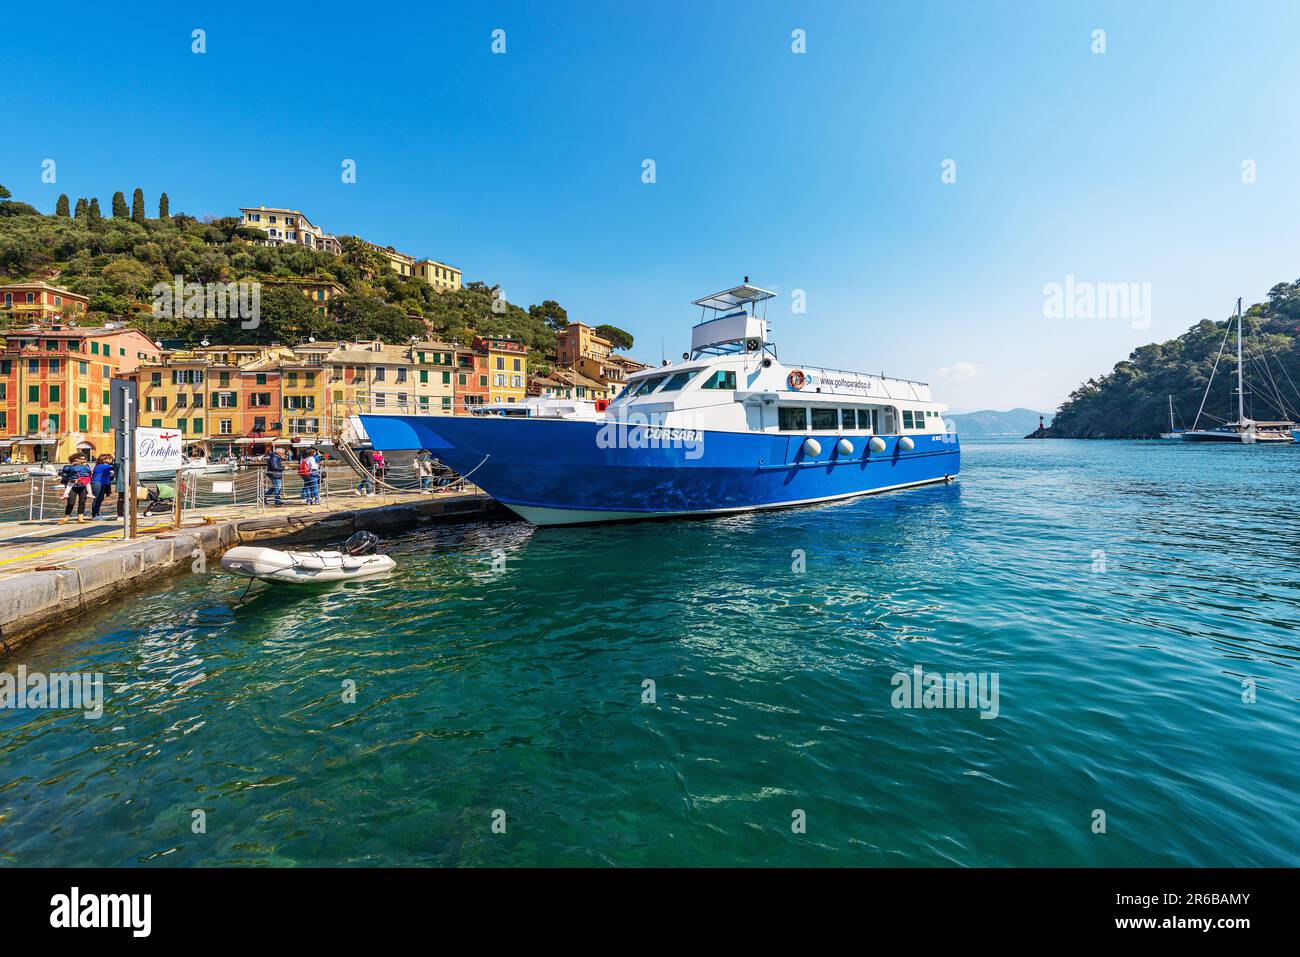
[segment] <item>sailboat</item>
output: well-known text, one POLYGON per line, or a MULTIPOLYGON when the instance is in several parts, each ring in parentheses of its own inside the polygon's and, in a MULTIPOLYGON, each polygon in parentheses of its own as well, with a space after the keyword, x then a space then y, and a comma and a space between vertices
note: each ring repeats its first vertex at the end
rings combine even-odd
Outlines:
POLYGON ((1160 434, 1160 439, 1173 440, 1180 440, 1184 438, 1186 430, 1182 429, 1176 428, 1174 418, 1174 410, 1172 402, 1172 395, 1169 396, 1169 431, 1160 434))
POLYGON ((1197 428, 1204 408, 1223 349, 1222 345, 1192 428, 1183 432, 1183 440, 1188 441, 1208 441, 1244 444, 1267 443, 1289 443, 1295 441, 1292 429, 1293 423, 1288 421, 1264 422, 1248 419, 1245 413, 1245 396, 1242 345, 1242 300, 1237 298, 1237 419, 1212 428, 1202 430, 1197 428))

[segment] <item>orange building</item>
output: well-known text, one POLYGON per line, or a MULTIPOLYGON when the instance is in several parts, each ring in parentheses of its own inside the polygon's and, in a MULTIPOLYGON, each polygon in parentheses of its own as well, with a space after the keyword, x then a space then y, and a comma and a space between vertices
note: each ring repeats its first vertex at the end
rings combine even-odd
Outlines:
POLYGON ((490 401, 488 358, 487 353, 461 347, 455 350, 454 404, 454 414, 468 414, 475 408, 483 405, 490 401))
POLYGON ((0 449, 15 461, 65 461, 77 449, 92 455, 114 450, 114 424, 110 420, 110 379, 130 374, 143 363, 157 362, 162 351, 140 331, 112 326, 96 328, 73 328, 57 323, 47 327, 29 327, 7 333, 5 347, 0 356, 0 449))
POLYGON ((86 296, 41 282, 0 285, 0 316, 8 323, 23 323, 53 321, 68 319, 83 319, 87 311, 89 301, 86 296))

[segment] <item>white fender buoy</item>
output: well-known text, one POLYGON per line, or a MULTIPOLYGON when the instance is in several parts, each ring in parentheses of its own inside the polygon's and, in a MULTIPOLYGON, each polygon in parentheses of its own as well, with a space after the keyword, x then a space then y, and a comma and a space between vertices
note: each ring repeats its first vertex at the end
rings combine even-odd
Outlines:
POLYGON ((815 438, 809 437, 803 442, 803 450, 807 456, 815 457, 821 454, 821 445, 815 438))
POLYGON ((871 451, 878 453, 885 451, 886 447, 885 441, 877 436, 871 438, 868 444, 871 451))
POLYGON ((854 451, 854 447, 851 441, 846 438, 841 438, 838 443, 838 449, 841 455, 852 455, 854 451))
POLYGON ((914 449, 915 444, 912 438, 904 436, 899 441, 898 446, 904 451, 910 451, 914 449))

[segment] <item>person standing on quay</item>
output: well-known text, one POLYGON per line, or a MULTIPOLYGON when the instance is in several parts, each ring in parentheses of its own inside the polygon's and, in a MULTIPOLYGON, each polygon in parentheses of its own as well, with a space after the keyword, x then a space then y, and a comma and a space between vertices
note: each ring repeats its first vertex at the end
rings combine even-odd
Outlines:
MULTIPOLYGON (((90 490, 93 497, 91 515, 91 521, 99 519, 103 500, 113 493, 118 471, 118 467, 112 454, 106 453, 98 456, 91 478, 90 490)), ((117 503, 117 517, 121 519, 123 511, 122 499, 119 495, 117 503)), ((104 516, 111 521, 113 516, 104 516)))
POLYGON ((308 450, 307 462, 309 470, 308 478, 307 501, 308 505, 320 505, 320 484, 322 473, 321 457, 317 450, 313 448, 308 450))
POLYGON ((269 505, 274 495, 274 505, 279 506, 283 505, 282 490, 284 471, 284 461, 273 444, 268 455, 265 468, 265 475, 267 484, 264 496, 264 502, 269 505))
POLYGON ((58 524, 65 524, 69 521, 75 502, 78 512, 77 519, 78 523, 84 523, 88 489, 93 471, 86 463, 86 456, 81 453, 75 453, 61 471, 60 478, 65 487, 65 514, 58 524))
POLYGON ((369 495, 373 493, 372 474, 374 466, 373 455, 362 452, 357 456, 361 466, 362 476, 362 480, 357 484, 357 495, 369 495))
POLYGON ((426 450, 422 449, 417 454, 415 461, 416 474, 419 479, 421 492, 428 492, 431 488, 433 476, 433 467, 431 454, 426 450))

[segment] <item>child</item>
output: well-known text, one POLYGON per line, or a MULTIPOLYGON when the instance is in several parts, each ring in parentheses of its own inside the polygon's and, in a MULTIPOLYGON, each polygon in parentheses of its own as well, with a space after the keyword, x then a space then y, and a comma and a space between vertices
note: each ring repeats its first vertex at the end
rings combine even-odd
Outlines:
POLYGON ((84 523, 88 487, 91 481, 92 470, 86 463, 86 456, 81 453, 75 453, 61 471, 60 479, 65 487, 65 514, 58 524, 68 524, 75 502, 78 510, 77 519, 78 523, 84 523))

